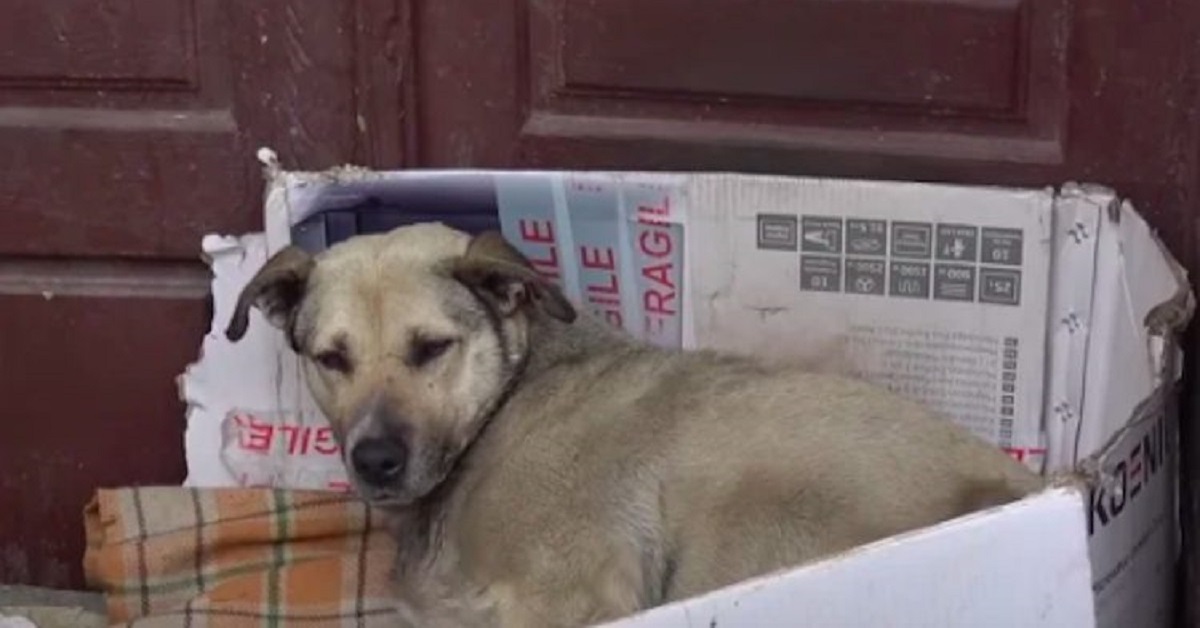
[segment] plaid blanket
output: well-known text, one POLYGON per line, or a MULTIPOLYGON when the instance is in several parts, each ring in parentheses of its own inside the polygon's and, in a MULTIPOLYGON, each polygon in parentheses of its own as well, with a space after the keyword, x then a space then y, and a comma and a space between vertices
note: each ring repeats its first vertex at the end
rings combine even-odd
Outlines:
POLYGON ((388 582, 395 550, 378 514, 351 496, 334 493, 261 489, 197 489, 165 487, 99 490, 84 512, 88 546, 83 564, 91 586, 106 592, 109 622, 142 628, 215 628, 317 626, 373 627, 395 626, 396 618, 389 599, 388 582))

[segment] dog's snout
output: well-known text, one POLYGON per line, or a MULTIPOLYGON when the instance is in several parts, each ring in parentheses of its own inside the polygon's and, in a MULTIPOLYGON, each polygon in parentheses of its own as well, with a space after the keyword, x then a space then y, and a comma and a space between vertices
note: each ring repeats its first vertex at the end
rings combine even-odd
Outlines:
POLYGON ((351 452, 352 461, 355 472, 364 481, 375 486, 384 486, 395 482, 404 472, 407 461, 407 449, 403 444, 387 438, 374 438, 359 442, 351 452))

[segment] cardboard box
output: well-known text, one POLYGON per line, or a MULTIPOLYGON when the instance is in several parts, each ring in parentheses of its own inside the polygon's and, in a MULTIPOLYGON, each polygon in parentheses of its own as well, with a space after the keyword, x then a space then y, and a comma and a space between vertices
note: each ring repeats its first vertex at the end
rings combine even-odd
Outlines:
MULTIPOLYGON (((1106 188, 1075 185, 1039 190, 718 174, 437 171, 375 172, 349 167, 321 173, 283 172, 268 155, 265 233, 204 240, 214 272, 215 317, 200 360, 181 379, 189 410, 187 445, 190 485, 268 485, 346 490, 345 476, 328 428, 308 397, 295 362, 277 332, 255 317, 243 342, 232 346, 220 335, 239 290, 271 253, 292 241, 316 251, 353 234, 435 219, 469 230, 498 228, 571 298, 648 342, 670 347, 708 347, 807 361, 816 367, 851 371, 923 401, 1042 473, 1074 472, 1081 483, 1082 517, 1059 519, 1042 534, 1020 535, 979 551, 996 576, 986 587, 911 604, 842 589, 845 615, 829 615, 832 625, 886 611, 892 623, 928 625, 921 617, 985 618, 987 605, 1019 603, 1070 585, 1045 571, 1083 542, 1089 549, 1095 615, 1100 626, 1165 626, 1170 622, 1178 531, 1176 512, 1176 401, 1181 359, 1175 335, 1190 318, 1194 301, 1184 273, 1130 205, 1106 188)), ((872 549, 684 603, 691 619, 756 590, 764 609, 815 614, 822 599, 798 593, 814 584, 857 581, 866 573, 903 589, 919 574, 955 573, 961 566, 952 553, 908 550, 920 543, 945 548, 1005 530, 1009 520, 1029 521, 1058 512, 1068 494, 1058 491, 1031 498, 1027 503, 878 543, 872 549)), ((667 609, 623 626, 686 625, 667 609)), ((733 626, 759 626, 764 616, 741 610, 733 626)), ((1074 625, 1017 621, 1019 613, 1002 625, 1074 625)))

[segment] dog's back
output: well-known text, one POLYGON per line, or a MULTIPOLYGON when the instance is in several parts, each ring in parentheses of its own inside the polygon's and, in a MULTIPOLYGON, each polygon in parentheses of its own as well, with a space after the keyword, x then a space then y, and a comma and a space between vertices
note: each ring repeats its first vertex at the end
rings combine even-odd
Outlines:
MULTIPOLYGON (((526 588, 562 591, 563 583, 594 592, 612 591, 613 606, 631 611, 689 596, 1017 498, 1042 486, 1040 478, 1000 452, 921 406, 871 384, 838 376, 763 365, 751 359, 701 352, 675 353, 618 342, 612 345, 573 338, 572 358, 525 377, 474 452, 458 513, 464 540, 481 551, 464 555, 464 562, 504 580, 520 569, 537 582, 526 588), (547 567, 559 559, 573 567, 547 567)), ((610 616, 578 610, 594 622, 610 616)))
POLYGON ((873 385, 840 376, 809 373, 794 369, 756 372, 752 362, 700 355, 681 359, 680 376, 691 380, 697 397, 672 452, 674 476, 668 486, 680 487, 665 509, 677 535, 706 541, 686 544, 687 555, 678 557, 668 599, 682 598, 778 568, 801 563, 875 540, 1020 498, 1043 485, 1040 478, 1001 452, 918 404, 873 385))

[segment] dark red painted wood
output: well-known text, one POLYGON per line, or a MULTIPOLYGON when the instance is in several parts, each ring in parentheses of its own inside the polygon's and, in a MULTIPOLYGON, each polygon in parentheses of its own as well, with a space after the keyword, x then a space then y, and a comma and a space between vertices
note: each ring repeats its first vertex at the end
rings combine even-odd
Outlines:
POLYGON ((123 485, 133 482, 180 482, 184 476, 181 435, 183 419, 170 373, 179 373, 195 356, 195 342, 205 331, 204 309, 194 300, 133 298, 107 299, 31 295, 0 297, 0 398, 6 399, 0 429, 3 457, 0 461, 0 554, 0 581, 32 582, 52 586, 79 584, 83 543, 82 510, 94 487, 123 485))
POLYGON ((262 188, 254 150, 267 143, 285 159, 324 168, 346 161, 366 162, 378 155, 396 162, 400 137, 394 132, 400 94, 396 72, 381 65, 396 30, 389 27, 388 14, 399 12, 394 3, 367 1, 338 3, 276 0, 248 3, 207 0, 135 0, 80 4, 59 0, 16 11, 22 22, 5 20, 0 33, 0 99, 0 201, 9 222, 0 233, 0 253, 24 255, 103 256, 196 259, 198 238, 211 230, 246 230, 257 225, 262 188), (140 36, 147 29, 162 29, 172 35, 140 36))
POLYGON ((207 233, 238 233, 261 228, 262 180, 254 149, 269 144, 286 163, 317 169, 347 162, 397 166, 404 155, 402 70, 409 40, 404 4, 391 0, 320 1, 316 0, 103 0, 87 3, 50 0, 8 6, 0 25, 0 338, 0 516, 0 582, 81 587, 82 507, 96 486, 177 483, 183 478, 184 408, 177 398, 175 378, 195 357, 207 325, 207 273, 199 261, 200 237, 207 233))
POLYGON ((971 109, 1002 114, 1013 111, 1024 69, 1014 62, 1022 55, 1022 1, 942 3, 937 5, 891 2, 778 2, 774 0, 721 0, 699 3, 688 0, 657 0, 652 11, 640 0, 608 0, 604 2, 558 1, 553 9, 559 43, 552 52, 561 61, 560 84, 570 91, 734 101, 774 100, 797 104, 828 103, 841 108, 855 104, 911 106, 922 109, 971 109), (692 42, 681 55, 681 37, 685 34, 692 42))
POLYGON ((64 0, 44 0, 39 2, 15 3, 6 7, 6 18, 0 25, 0 84, 31 87, 64 87, 108 89, 120 85, 135 89, 153 85, 161 89, 188 89, 197 87, 195 68, 195 16, 188 2, 164 2, 157 0, 108 1, 81 3, 64 0))
MULTIPOLYGON (((0 542, 15 534, 43 554, 30 560, 71 566, 77 546, 60 541, 78 522, 79 499, 94 484, 177 481, 182 415, 170 383, 200 341, 202 269, 175 261, 195 259, 200 234, 258 227, 261 185, 252 150, 265 143, 277 148, 286 164, 315 169, 349 160, 373 165, 705 169, 1022 185, 1088 180, 1112 185, 1133 198, 1193 272, 1200 269, 1195 251, 1200 180, 1200 4, 1187 1, 1053 0, 860 0, 850 1, 686 0, 357 0, 341 3, 318 0, 108 0, 82 5, 55 0, 11 11, 0 33, 0 260, 0 293, 34 294, 47 283, 87 296, 77 302, 0 296, 0 387, 0 399, 23 396, 20 428, 0 441, 0 477, 16 477, 37 465, 8 451, 38 451, 51 460, 82 459, 99 464, 92 445, 146 433, 143 457, 126 456, 102 475, 91 466, 73 473, 64 462, 44 467, 38 484, 6 483, 0 499, 32 504, 59 490, 40 527, 0 516, 0 542), (94 392, 74 397, 31 355, 34 348, 83 360, 67 372, 90 377, 94 392), (123 353, 142 364, 132 381, 111 369, 111 356, 78 350, 104 336, 127 339, 123 353), (93 420, 105 407, 121 415, 121 429, 93 420), (167 296, 159 300, 128 297, 143 283, 167 296), (102 384, 119 391, 111 400, 95 397, 102 384), (103 276, 145 279, 114 287, 103 276), (101 313, 81 324, 85 304, 101 313), (146 19, 163 27, 145 38, 146 19)), ((0 560, 0 578, 59 584, 61 569, 22 571, 0 560)), ((1195 527, 1196 501, 1185 507, 1186 525, 1195 527)))

